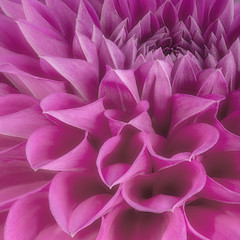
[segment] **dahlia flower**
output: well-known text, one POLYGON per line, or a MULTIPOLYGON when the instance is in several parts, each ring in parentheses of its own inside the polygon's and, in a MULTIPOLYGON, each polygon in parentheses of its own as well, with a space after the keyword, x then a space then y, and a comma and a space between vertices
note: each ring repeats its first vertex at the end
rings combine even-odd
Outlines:
POLYGON ((165 240, 235 240, 240 239, 240 29, 240 2, 232 0, 0 0, 0 211, 0 239, 7 240, 165 240))

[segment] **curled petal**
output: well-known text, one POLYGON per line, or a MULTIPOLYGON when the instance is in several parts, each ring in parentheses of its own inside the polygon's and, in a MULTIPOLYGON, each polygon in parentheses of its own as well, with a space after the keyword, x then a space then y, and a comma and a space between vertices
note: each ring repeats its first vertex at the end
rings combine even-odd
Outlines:
POLYGON ((45 109, 44 112, 46 115, 72 126, 92 133, 97 136, 103 136, 107 137, 109 132, 108 126, 107 125, 107 121, 103 114, 104 114, 105 109, 103 105, 103 99, 100 99, 92 103, 82 106, 82 101, 77 99, 69 94, 70 95, 65 95, 63 99, 61 99, 61 104, 54 104, 58 95, 52 96, 51 95, 43 101, 41 105, 45 109), (64 101, 68 99, 69 103, 64 101), (101 128, 98 127, 101 126, 101 128), (57 110, 56 108, 57 105, 57 110))
POLYGON ((206 179, 206 175, 202 164, 197 161, 188 162, 180 163, 176 165, 151 174, 146 175, 138 176, 123 184, 123 196, 126 201, 134 208, 140 211, 144 211, 157 213, 161 213, 167 211, 174 211, 175 208, 182 205, 187 199, 191 197, 197 193, 204 187, 206 179))
POLYGON ((150 161, 149 156, 147 152, 146 145, 146 133, 135 132, 137 131, 131 127, 127 127, 120 135, 112 137, 105 142, 101 148, 98 155, 97 160, 97 165, 99 174, 103 181, 107 186, 112 187, 117 184, 124 182, 138 174, 149 172, 150 166, 150 161))
POLYGON ((153 128, 152 127, 151 119, 147 111, 149 107, 149 105, 147 101, 142 101, 137 104, 135 109, 134 109, 133 113, 128 114, 124 112, 117 110, 106 110, 104 114, 108 119, 110 129, 113 135, 118 135, 126 125, 131 125, 140 130, 144 132, 154 132, 153 128))
POLYGON ((98 233, 99 227, 99 221, 79 233, 74 237, 67 234, 57 225, 49 209, 48 196, 48 192, 41 192, 32 195, 26 198, 24 198, 16 202, 11 209, 7 218, 5 229, 5 239, 8 240, 42 240, 46 239, 51 240, 92 240, 96 239, 98 233), (29 223, 30 221, 32 226, 29 230, 29 223), (19 222, 19 216, 22 219, 19 222), (31 208, 31 211, 28 209, 31 208))
POLYGON ((237 239, 240 237, 240 234, 238 230, 240 225, 239 219, 240 215, 240 205, 222 203, 203 199, 198 199, 185 206, 185 211, 187 223, 188 226, 194 237, 205 240, 209 239, 214 240, 237 239), (223 224, 227 224, 229 226, 227 228, 223 227, 223 224))
POLYGON ((1 173, 0 180, 1 178, 0 193, 0 210, 10 207, 14 201, 18 199, 31 194, 37 192, 47 186, 54 175, 55 174, 45 171, 34 172, 25 161, 11 161, 7 162, 1 162, 1 173))
POLYGON ((95 221, 113 207, 118 204, 121 198, 119 195, 119 191, 115 192, 110 190, 102 183, 97 174, 93 172, 63 172, 56 175, 56 176, 52 181, 49 192, 49 199, 50 207, 51 211, 59 226, 66 232, 74 235, 81 230, 85 228, 95 221))
POLYGON ((102 98, 104 97, 104 101, 106 108, 116 109, 128 112, 130 112, 135 108, 136 104, 140 101, 137 87, 136 82, 133 71, 131 70, 116 70, 110 69, 103 78, 99 88, 99 97, 102 98))
POLYGON ((218 100, 213 99, 209 98, 195 97, 197 96, 179 94, 175 94, 173 97, 172 117, 171 126, 170 125, 171 132, 175 131, 174 129, 178 128, 187 122, 189 123, 195 120, 195 121, 199 118, 203 120, 208 122, 208 121, 212 123, 215 119, 218 108, 218 100))
POLYGON ((227 130, 236 135, 240 136, 240 128, 239 124, 240 116, 240 111, 237 111, 227 115, 221 122, 221 123, 227 130))
POLYGON ((41 128, 34 132, 28 140, 26 147, 26 152, 28 160, 33 169, 38 169, 63 170, 67 170, 77 168, 82 168, 86 169, 94 167, 94 162, 96 155, 94 148, 90 144, 87 138, 88 134, 78 130, 70 128, 58 126, 51 126, 47 127, 41 128))
POLYGON ((103 220, 103 234, 102 232, 103 239, 116 240, 131 240, 135 239, 142 240, 148 239, 150 240, 159 239, 166 240, 170 239, 175 240, 179 239, 183 240, 187 240, 186 232, 186 228, 183 216, 181 212, 177 207, 174 212, 167 212, 160 214, 138 212, 129 207, 127 204, 121 204, 110 212, 103 220))
POLYGON ((173 135, 165 139, 155 134, 149 135, 148 149, 153 159, 154 168, 158 170, 175 164, 184 161, 191 161, 192 158, 205 152, 210 149, 217 143, 219 136, 217 129, 209 125, 201 123, 193 124, 182 128, 173 135))
POLYGON ((41 110, 38 105, 35 99, 28 96, 23 95, 19 94, 11 94, 4 96, 0 97, 0 106, 2 106, 2 110, 0 112, 0 134, 8 136, 16 137, 25 139, 29 137, 31 133, 40 127, 45 126, 51 124, 42 114, 41 110))

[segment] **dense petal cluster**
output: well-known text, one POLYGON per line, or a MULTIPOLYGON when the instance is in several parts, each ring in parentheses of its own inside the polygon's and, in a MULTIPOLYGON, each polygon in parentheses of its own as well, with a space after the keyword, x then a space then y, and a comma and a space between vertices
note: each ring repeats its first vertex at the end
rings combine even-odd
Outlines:
POLYGON ((240 3, 232 0, 13 0, 0 0, 0 240, 143 240, 235 240, 240 239, 240 46, 240 3))

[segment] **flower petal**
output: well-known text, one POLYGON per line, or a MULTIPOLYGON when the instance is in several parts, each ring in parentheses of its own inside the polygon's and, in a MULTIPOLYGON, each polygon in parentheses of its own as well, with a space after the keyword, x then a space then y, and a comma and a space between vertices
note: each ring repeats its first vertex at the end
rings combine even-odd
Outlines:
POLYGON ((80 95, 81 97, 87 101, 92 101, 96 99, 97 97, 98 80, 96 72, 96 70, 91 64, 86 61, 85 61, 78 59, 74 59, 55 57, 44 57, 45 60, 55 69, 67 80, 73 85, 80 95))
POLYGON ((87 169, 95 167, 94 161, 96 157, 96 153, 94 149, 90 144, 87 138, 87 133, 84 134, 83 132, 76 129, 58 126, 50 126, 48 127, 41 128, 34 132, 28 140, 26 147, 26 154, 29 162, 33 169, 38 169, 63 170, 68 170, 76 168, 83 168, 87 169))
POLYGON ((110 69, 106 74, 102 80, 99 89, 99 96, 100 98, 104 97, 104 101, 106 108, 116 109, 128 112, 130 112, 135 108, 136 104, 140 101, 137 87, 136 82, 133 71, 131 70, 116 70, 110 69))
POLYGON ((75 172, 63 172, 56 175, 52 182, 50 186, 49 197, 50 209, 58 224, 64 231, 73 235, 86 227, 103 215, 107 211, 111 208, 119 203, 119 190, 114 195, 114 191, 109 190, 101 181, 95 172, 75 172))
POLYGON ((182 205, 187 199, 191 197, 197 193, 203 188, 205 184, 206 176, 205 171, 201 163, 197 161, 193 161, 191 162, 186 162, 180 163, 176 165, 151 174, 145 175, 141 175, 134 178, 123 184, 123 196, 127 203, 139 211, 158 213, 161 213, 167 211, 174 211, 175 208, 182 205))
POLYGON ((240 224, 239 220, 240 214, 240 205, 229 204, 212 201, 203 199, 199 199, 189 204, 185 207, 186 217, 189 225, 194 235, 202 239, 220 240, 229 239, 237 239, 240 237, 239 228, 240 224), (223 227, 226 223, 228 227, 223 227))
POLYGON ((136 132, 136 130, 131 127, 126 127, 122 133, 107 140, 102 146, 99 152, 97 159, 97 163, 98 171, 100 176, 103 181, 107 186, 112 187, 117 184, 124 182, 136 175, 142 173, 149 172, 150 162, 146 147, 146 137, 145 133, 140 132, 136 132))
POLYGON ((104 229, 102 235, 103 239, 114 240, 131 240, 135 239, 142 240, 148 239, 150 240, 159 239, 166 240, 170 239, 175 240, 181 239, 182 240, 187 240, 186 232, 186 228, 183 216, 180 210, 176 208, 174 213, 170 212, 166 212, 161 214, 145 213, 135 211, 126 204, 121 204, 110 212, 103 220, 103 227, 104 229))
POLYGON ((18 24, 24 36, 28 42, 34 50, 39 56, 56 56, 67 57, 69 52, 68 46, 64 38, 59 34, 55 31, 48 29, 43 28, 37 25, 35 25, 23 20, 18 20, 18 24))
POLYGON ((8 162, 1 162, 0 169, 1 167, 1 174, 0 179, 1 177, 0 194, 0 206, 1 210, 4 209, 9 208, 15 200, 39 191, 49 184, 49 182, 54 175, 55 174, 45 171, 34 172, 29 166, 26 161, 10 161, 8 162))

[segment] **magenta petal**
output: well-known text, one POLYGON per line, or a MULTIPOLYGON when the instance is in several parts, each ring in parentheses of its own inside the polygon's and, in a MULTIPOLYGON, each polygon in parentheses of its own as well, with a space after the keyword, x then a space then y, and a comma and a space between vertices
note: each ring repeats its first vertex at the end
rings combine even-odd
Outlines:
POLYGON ((13 202, 18 199, 33 193, 37 192, 42 189, 47 185, 48 185, 50 181, 54 174, 44 171, 34 172, 25 161, 12 161, 3 163, 1 163, 1 174, 0 179, 1 177, 0 194, 0 208, 2 209, 7 208, 12 205, 13 202))
MULTIPOLYGON (((72 102, 68 103, 71 105, 67 105, 67 102, 63 103, 59 106, 58 104, 56 105, 53 103, 51 106, 51 100, 55 101, 56 99, 48 99, 49 101, 47 104, 44 99, 44 101, 46 104, 44 108, 49 110, 43 112, 47 115, 60 121, 72 126, 92 133, 97 136, 107 137, 109 132, 107 121, 103 114, 105 110, 103 103, 103 99, 100 99, 92 103, 83 106, 77 107, 77 104, 72 102), (55 109, 55 105, 58 106, 58 109, 55 109), (53 110, 48 108, 53 107, 53 110), (98 127, 101 126, 101 128, 98 127)), ((66 99, 69 99, 70 102, 72 98, 68 96, 66 99)))
POLYGON ((80 58, 84 60, 87 60, 87 62, 91 63, 96 69, 98 73, 99 62, 98 59, 98 55, 96 46, 92 41, 92 40, 85 36, 85 35, 77 33, 74 40, 73 45, 73 51, 75 55, 75 57, 80 58))
POLYGON ((209 12, 209 19, 212 23, 215 19, 219 19, 223 24, 226 30, 228 30, 231 25, 233 21, 234 15, 234 1, 230 0, 220 0, 216 1, 215 1, 211 8, 209 12))
POLYGON ((103 214, 114 206, 118 204, 121 197, 119 199, 119 191, 117 191, 114 196, 114 191, 111 191, 104 185, 96 174, 92 172, 89 175, 89 172, 63 172, 56 175, 51 184, 50 189, 49 195, 50 207, 52 213, 56 220, 59 225, 64 231, 73 235, 86 227, 103 215, 103 214))
POLYGON ((114 1, 112 0, 105 0, 103 4, 101 15, 101 21, 100 19, 102 29, 103 31, 106 35, 110 35, 116 27, 122 20, 119 15, 114 5, 114 1))
POLYGON ((19 70, 12 66, 7 64, 4 64, 4 66, 0 66, 0 70, 6 74, 9 78, 9 80, 20 92, 25 94, 27 95, 31 95, 38 99, 42 99, 48 95, 52 93, 59 92, 66 92, 66 86, 65 82, 48 79, 35 76, 34 76, 23 71, 19 70))
POLYGON ((203 191, 202 196, 205 196, 207 198, 214 199, 222 201, 239 202, 240 198, 240 180, 238 172, 239 172, 240 166, 238 161, 239 151, 235 151, 217 152, 212 151, 212 153, 207 153, 202 160, 202 162, 206 170, 207 174, 209 178, 203 191))
POLYGON ((214 94, 227 95, 228 91, 228 88, 227 83, 221 71, 219 70, 210 69, 206 69, 198 74, 197 78, 198 82, 198 88, 199 88, 198 92, 198 96, 202 96, 210 94, 214 94))
POLYGON ((94 148, 90 144, 87 138, 88 134, 78 130, 65 127, 55 126, 51 126, 49 127, 45 127, 38 130, 32 134, 27 143, 26 150, 27 157, 29 162, 34 169, 38 169, 63 170, 68 170, 76 168, 92 168, 95 166, 94 162, 96 155, 94 148))
POLYGON ((110 138, 101 146, 97 160, 97 165, 99 174, 104 183, 111 188, 115 185, 126 181, 136 175, 143 173, 149 172, 150 165, 150 161, 149 156, 147 152, 146 145, 146 134, 142 132, 136 132, 136 130, 130 127, 126 127, 120 135, 110 138))
POLYGON ((201 163, 197 161, 188 162, 180 163, 176 165, 151 174, 146 175, 142 176, 138 176, 123 184, 123 196, 126 201, 134 208, 140 211, 144 211, 157 213, 161 213, 167 211, 174 211, 175 208, 182 205, 187 199, 191 197, 197 193, 203 188, 205 184, 206 176, 205 171, 201 163))
POLYGON ((166 240, 170 239, 175 240, 187 240, 186 232, 186 228, 182 212, 177 208, 175 209, 174 213, 170 212, 166 212, 161 214, 146 213, 138 212, 132 209, 126 204, 121 204, 110 212, 103 220, 103 224, 102 239, 115 240, 143 240, 147 239, 152 240, 159 239, 166 240))
POLYGON ((172 88, 174 93, 194 93, 196 89, 197 80, 196 76, 200 71, 201 69, 199 65, 192 59, 187 55, 183 57, 178 59, 174 65, 172 72, 172 88))
POLYGON ((189 95, 175 94, 173 97, 172 117, 171 126, 171 131, 184 124, 183 123, 188 121, 188 125, 191 121, 198 119, 196 118, 202 117, 202 119, 205 114, 206 116, 206 120, 210 122, 214 120, 217 112, 218 107, 218 103, 215 99, 210 99, 189 95))
POLYGON ((29 240, 34 239, 40 231, 53 222, 53 220, 50 212, 48 209, 47 192, 38 193, 27 198, 22 199, 14 204, 9 213, 6 224, 5 229, 5 240, 29 240), (29 222, 31 222, 31 226, 29 229, 29 222), (22 219, 19 222, 19 216, 22 219), (31 211, 28 210, 31 209, 31 211))
POLYGON ((25 17, 22 5, 19 3, 14 1, 6 0, 1 0, 0 5, 0 7, 5 14, 5 15, 10 17, 14 19, 25 19, 25 17))
POLYGON ((230 91, 231 91, 235 88, 236 74, 236 65, 232 52, 230 52, 220 60, 217 65, 217 68, 222 68, 222 71, 225 78, 230 91))
POLYGON ((148 148, 153 160, 154 168, 157 170, 173 165, 183 161, 191 161, 192 158, 205 152, 211 148, 217 143, 219 136, 217 129, 211 126, 206 124, 198 123, 199 124, 194 124, 184 127, 177 131, 171 136, 166 139, 162 137, 155 134, 149 135, 148 148))
POLYGON ((57 19, 52 10, 52 9, 49 8, 44 4, 35 0, 22 0, 22 4, 25 16, 26 16, 26 20, 30 22, 31 23, 38 25, 44 28, 61 32, 62 30, 58 20, 57 19))
POLYGON ((36 105, 37 101, 35 99, 28 96, 17 94, 13 94, 0 97, 0 107, 2 108, 0 111, 0 134, 16 137, 23 138, 28 138, 32 132, 40 127, 45 126, 51 124, 42 114, 41 110, 37 104, 36 105))
POLYGON ((61 35, 56 32, 52 30, 43 28, 23 20, 18 20, 18 24, 24 36, 29 43, 37 54, 40 56, 56 56, 67 57, 68 55, 68 50, 69 52, 68 46, 65 40, 61 35), (41 32, 41 34, 38 33, 41 32))
POLYGON ((144 132, 151 133, 155 132, 154 131, 152 127, 151 119, 147 111, 149 107, 149 105, 147 101, 140 101, 136 106, 136 107, 132 113, 127 113, 117 110, 106 110, 104 114, 108 119, 110 129, 113 135, 118 135, 127 124, 131 125, 140 130, 144 132))
POLYGON ((219 134, 218 130, 210 125, 201 123, 197 123, 184 127, 177 131, 171 136, 168 139, 167 145, 165 151, 166 154, 171 156, 178 153, 185 152, 190 152, 192 157, 193 156, 198 155, 203 153, 205 152, 214 146, 217 142, 219 138, 219 134))
POLYGON ((226 116, 221 122, 221 123, 227 130, 236 135, 240 136, 240 128, 239 124, 240 118, 240 111, 236 111, 236 112, 231 113, 226 116))
POLYGON ((123 49, 121 49, 124 55, 128 57, 125 58, 125 67, 128 68, 133 68, 133 66, 135 62, 137 54, 137 43, 135 39, 132 38, 128 40, 126 44, 121 48, 123 49))
POLYGON ((10 240, 46 240, 44 239, 53 240, 94 240, 98 233, 99 227, 99 221, 89 227, 80 232, 74 237, 67 234, 57 225, 49 209, 48 194, 47 192, 41 192, 32 195, 26 198, 24 198, 16 202, 11 209, 7 218, 5 229, 5 238, 3 239, 10 240), (29 230, 29 225, 30 221, 32 225, 29 230), (19 222, 19 216, 22 219, 19 222), (28 211, 30 207, 31 211, 28 211))
POLYGON ((92 101, 96 99, 97 97, 98 80, 96 70, 93 66, 93 65, 85 61, 78 59, 61 58, 55 57, 44 57, 45 60, 64 77, 73 85, 80 95, 81 97, 87 101, 92 101))
POLYGON ((115 108, 124 111, 130 112, 135 108, 136 104, 140 101, 137 87, 136 82, 133 71, 131 70, 116 70, 110 69, 105 75, 100 85, 99 90, 99 96, 100 98, 104 97, 104 101, 106 108, 115 108))
POLYGON ((93 26, 95 25, 99 28, 100 28, 100 24, 98 16, 94 9, 89 2, 84 0, 80 0, 79 3, 78 13, 77 17, 76 26, 76 33, 78 34, 83 33, 80 28, 81 25, 83 25, 85 30, 88 32, 89 36, 91 36, 93 31, 93 26))
POLYGON ((194 0, 183 0, 180 5, 178 13, 179 19, 185 21, 189 16, 193 16, 196 7, 195 2, 194 0))
POLYGON ((162 24, 162 25, 166 25, 170 29, 174 27, 178 20, 177 11, 175 7, 171 1, 166 1, 157 11, 157 13, 156 13, 159 19, 162 24))
POLYGON ((240 225, 239 219, 240 215, 240 206, 238 205, 222 203, 217 202, 203 199, 199 199, 185 206, 186 217, 187 219, 188 225, 192 233, 199 239, 223 240, 228 239, 239 239, 240 237, 239 229, 240 225), (224 227, 225 224, 229 227, 224 227))
POLYGON ((64 232, 63 231, 57 224, 54 224, 49 227, 44 228, 38 235, 34 240, 47 240, 45 239, 52 240, 95 240, 99 238, 97 238, 100 226, 100 221, 96 221, 96 222, 92 224, 88 227, 77 233, 76 235, 72 236, 69 235, 64 232))
POLYGON ((80 107, 86 104, 85 103, 80 97, 79 97, 75 95, 61 92, 63 93, 58 93, 52 94, 47 97, 41 101, 40 105, 44 113, 49 111, 60 110, 68 109, 73 108, 80 107))
POLYGON ((6 48, 9 50, 17 53, 28 54, 31 56, 37 56, 26 41, 23 35, 16 22, 2 14, 0 16, 0 23, 1 21, 0 28, 1 36, 0 43, 1 41, 1 46, 6 48), (6 37, 1 37, 4 36, 6 37))
POLYGON ((172 92, 170 80, 171 67, 163 61, 155 61, 144 64, 137 70, 136 75, 141 93, 141 99, 146 100, 150 103, 150 107, 149 112, 151 116, 153 121, 153 125, 156 131, 163 132, 168 128, 169 123, 170 119, 171 99, 172 92))

